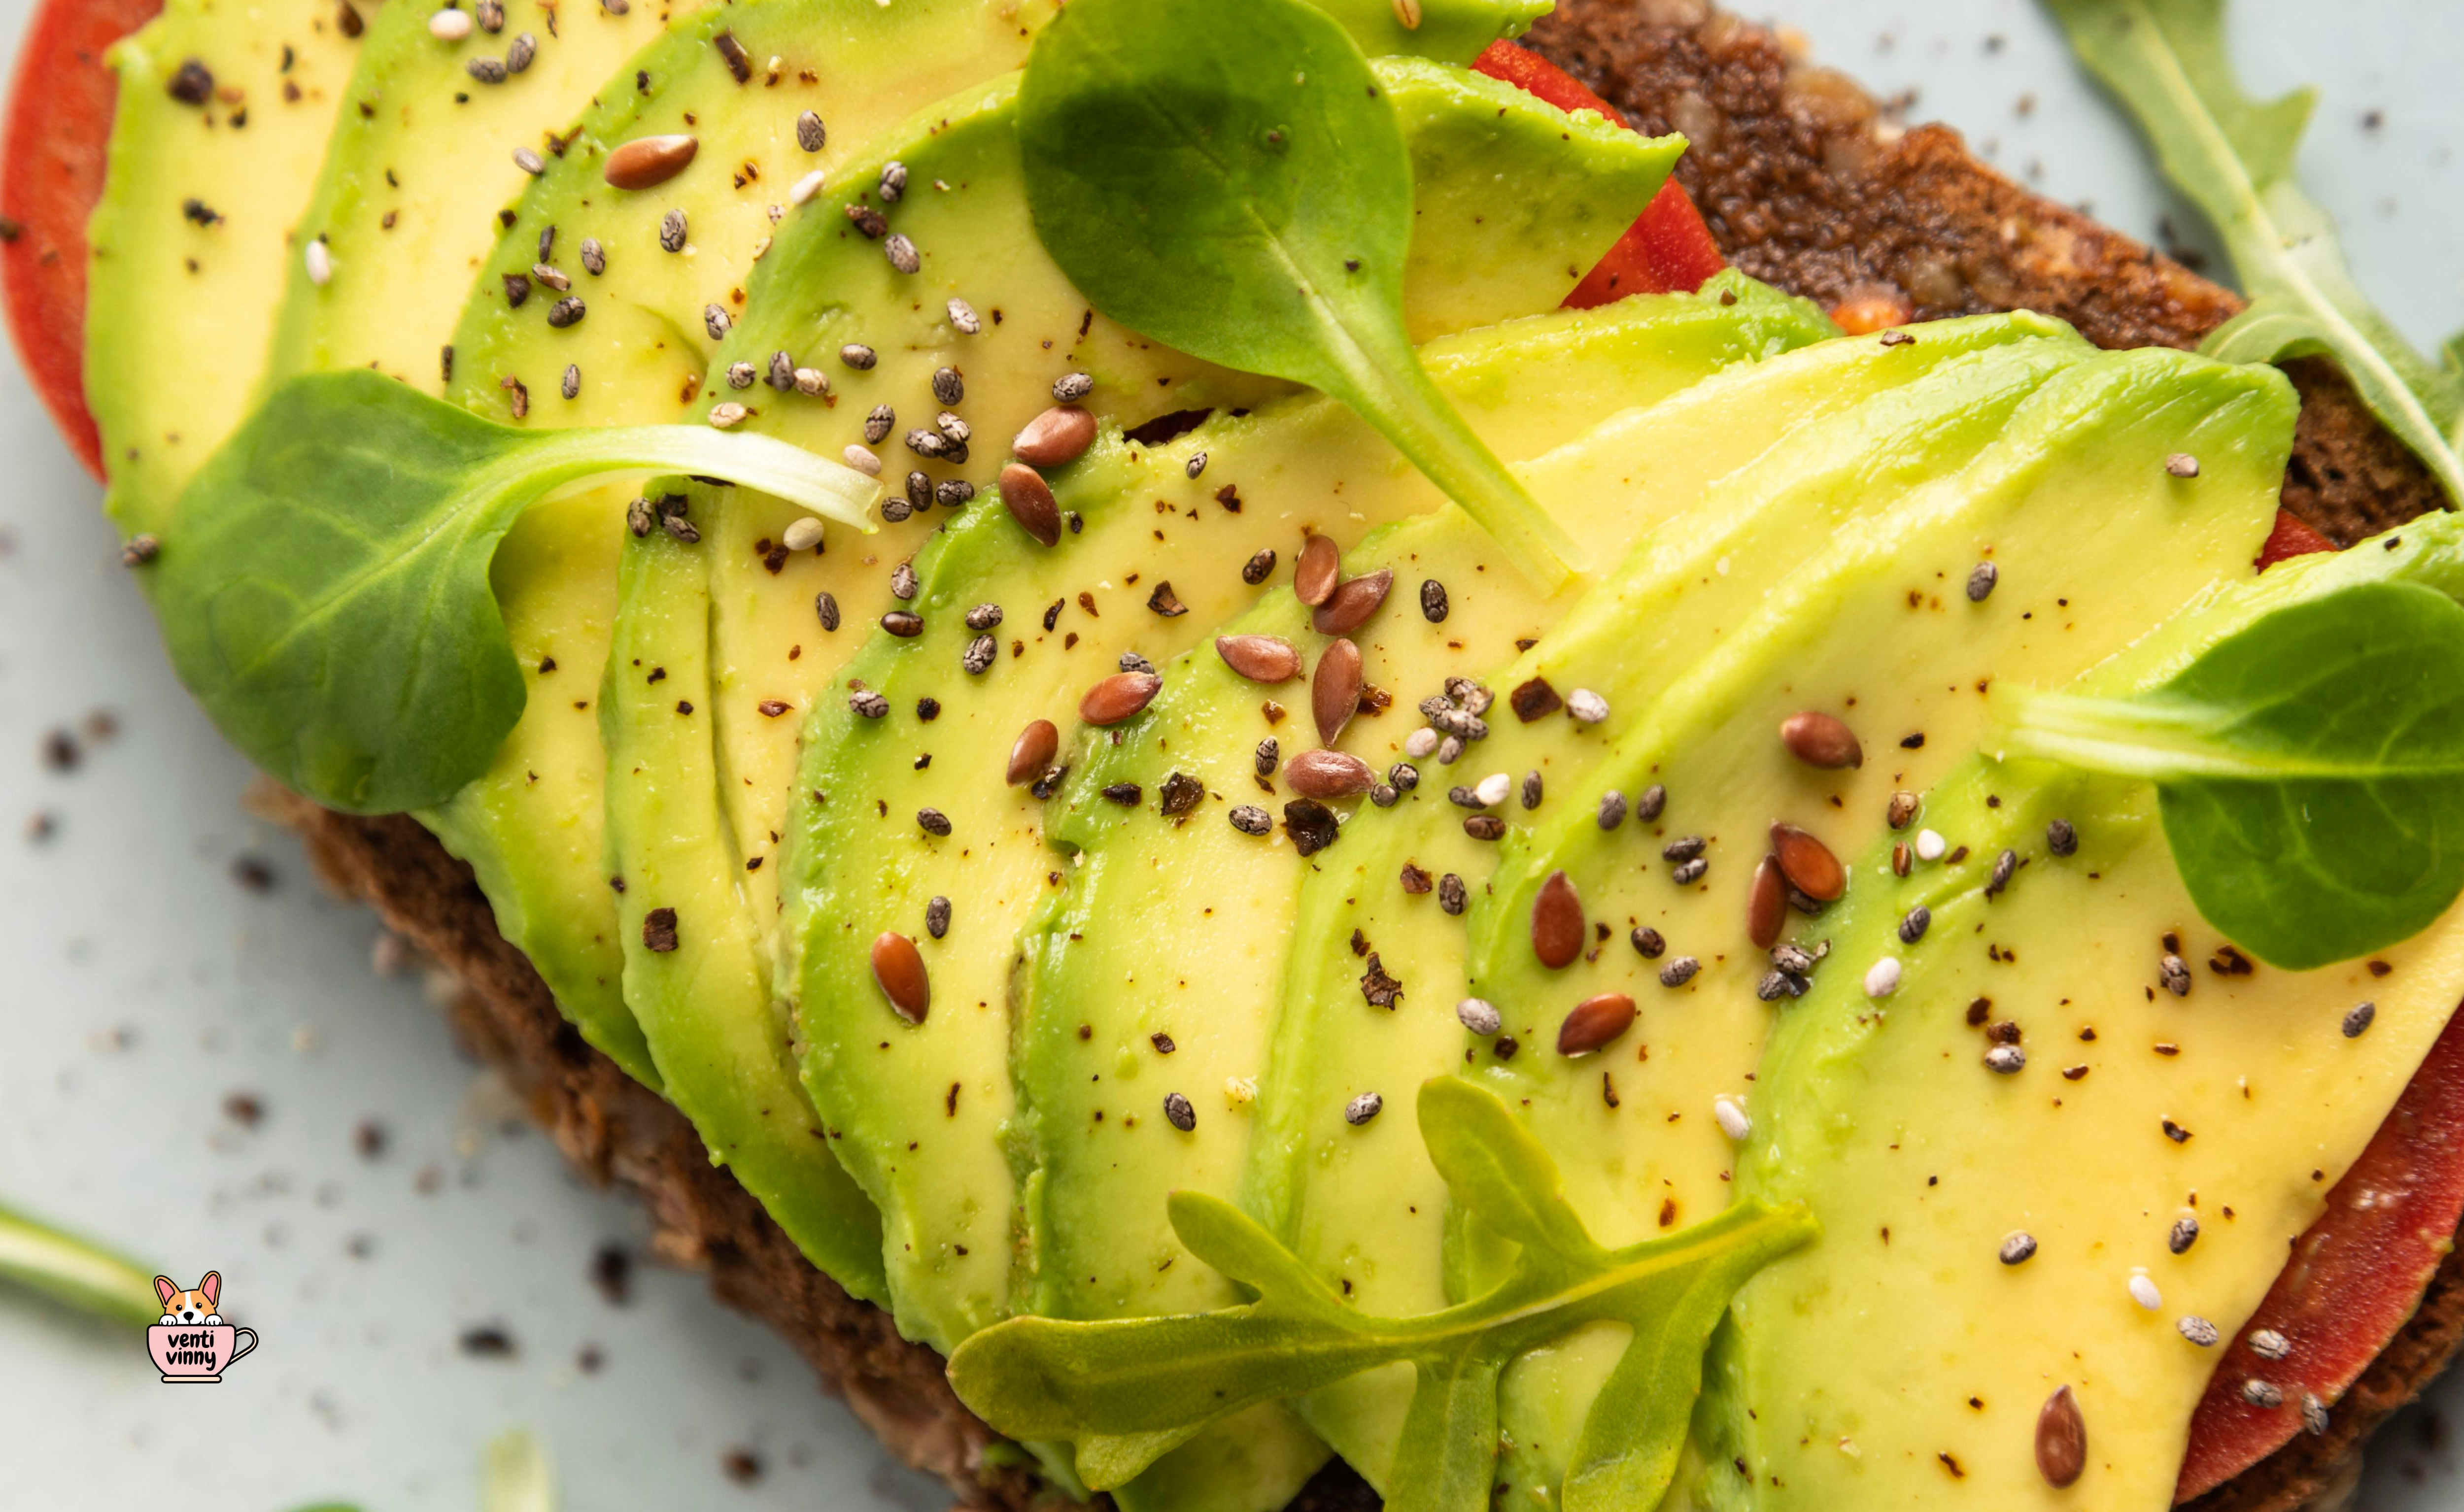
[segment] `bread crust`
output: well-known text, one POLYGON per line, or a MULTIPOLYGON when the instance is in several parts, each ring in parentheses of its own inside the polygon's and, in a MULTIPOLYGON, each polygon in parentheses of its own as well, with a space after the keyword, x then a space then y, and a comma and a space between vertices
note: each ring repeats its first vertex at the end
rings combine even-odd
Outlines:
MULTIPOLYGON (((1653 131, 1683 131, 1691 143, 1677 171, 1735 266, 1827 306, 1852 295, 1897 290, 1923 319, 2026 306, 2066 319, 2101 346, 2191 345, 2241 307, 2235 296, 2137 242, 2025 190, 1979 164, 1947 127, 1906 127, 1844 76, 1802 62, 1776 35, 1692 0, 1569 0, 1525 40, 1653 131)), ((985 1458, 998 1438, 956 1399, 932 1350, 899 1337, 887 1313, 853 1299, 816 1270, 702 1146, 686 1121, 581 1040, 523 954, 501 936, 470 871, 408 817, 346 817, 281 793, 267 804, 299 832, 320 875, 451 970, 465 987, 451 1013, 464 1043, 506 1073, 570 1159, 596 1179, 627 1184, 649 1205, 663 1257, 707 1270, 718 1297, 781 1331, 894 1455, 949 1484, 962 1506, 1023 1510, 1045 1493, 1027 1471, 985 1458)), ((2339 1405, 2327 1435, 2301 1438, 2192 1503, 2197 1512, 2289 1512, 2349 1495, 2363 1444, 2375 1427, 2436 1375, 2464 1341, 2464 1258, 2452 1256, 2438 1270, 2415 1316, 2339 1405)), ((2305 362, 2290 369, 2304 401, 2283 502, 2341 545, 2440 505, 2433 481, 2372 419, 2332 368, 2305 362)), ((1378 1501, 1339 1461, 1303 1492, 1290 1512, 1369 1512, 1378 1501)))

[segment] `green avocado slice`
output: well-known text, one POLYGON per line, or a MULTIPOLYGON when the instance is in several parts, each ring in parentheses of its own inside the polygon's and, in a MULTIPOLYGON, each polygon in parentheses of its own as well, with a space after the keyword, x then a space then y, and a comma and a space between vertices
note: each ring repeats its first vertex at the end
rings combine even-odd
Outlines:
MULTIPOLYGON (((1547 764, 1580 742, 1557 818, 1531 830, 1536 864, 1565 872, 1603 938, 1592 954, 1552 972, 1535 955, 1531 909, 1504 885, 1477 892, 1470 916, 1471 992, 1498 1005, 1522 1054, 1458 1035, 1459 1071, 1502 1094, 1565 1165, 1569 1194, 1605 1232, 1638 1238, 1727 1205, 1733 1150, 1711 1104, 1725 1096, 1732 1118, 1769 1094, 1751 1076, 1772 1007, 1793 994, 1747 933, 1749 877, 1773 821, 1800 824, 1849 857, 1893 842, 1885 818, 1893 791, 1922 791, 1978 736, 1993 678, 2057 683, 2120 648, 2188 600, 2246 573, 2274 515, 2274 487, 2241 475, 2239 437, 2263 436, 2287 423, 2287 391, 2276 375, 2156 350, 2095 357, 2056 373, 2000 426, 1974 460, 1858 515, 1786 573, 1605 742, 1583 740, 1553 719, 1516 728, 1505 740, 1514 763, 1547 764), (1861 732, 1868 755, 1860 767, 1820 770, 1788 754, 1778 727, 1806 709, 1837 713, 1861 732), (1634 1029, 1597 1051, 1560 1052, 1553 1043, 1573 1004, 1601 993, 1624 994, 1642 1010, 1634 1029), (1666 810, 1653 822, 1603 830, 1594 820, 1602 793, 1663 783, 1666 810), (1679 885, 1659 846, 1684 834, 1708 837, 1708 873, 1679 885), (2194 489, 2167 472, 2167 458, 2185 451, 2217 462, 2194 489), (1621 937, 1636 927, 1659 931, 1666 954, 1649 959, 1621 937), (1671 987, 1661 975, 1680 955, 1701 961, 1700 972, 1671 987), (1982 599, 1964 591, 1979 561, 2000 572, 1982 599)), ((1613 1356, 1575 1342, 1507 1388, 1511 1453, 1500 1476, 1516 1486, 1557 1484, 1572 1441, 1546 1425, 1578 1421, 1613 1356)), ((1802 950, 1797 972, 1854 997, 1864 961, 1829 952, 1830 919, 1791 917, 1779 947, 1802 950)), ((1458 1253, 1461 1285, 1476 1292, 1495 1273, 1492 1243, 1467 1233, 1458 1253)), ((1887 864, 1853 876, 1849 892, 1890 884, 1887 864)), ((1863 1236, 1872 1226, 1840 1222, 1829 1232, 1863 1236)))
MULTIPOLYGON (((1251 837, 1225 822, 1231 807, 1247 803, 1271 816, 1295 795, 1268 773, 1316 744, 1306 686, 1263 687, 1237 674, 1204 643, 1166 667, 1162 693, 1133 725, 1082 738, 1067 785, 1045 822, 1050 843, 1076 854, 1062 887, 1027 931, 1013 1013, 1025 1231, 1038 1261, 1033 1311, 1080 1319, 1208 1309, 1239 1300, 1229 1284, 1186 1255, 1165 1220, 1165 1197, 1176 1189, 1236 1194, 1273 1027, 1295 895, 1311 873, 1342 863, 1343 846, 1302 859, 1295 844, 1306 825, 1251 837), (1270 717, 1263 702, 1300 706, 1298 718, 1270 717)), ((1379 685, 1401 673, 1427 682, 1483 664, 1552 617, 1511 571, 1492 572, 1489 542, 1459 511, 1443 509, 1373 534, 1353 557, 1397 568, 1395 595, 1361 641, 1404 640, 1409 672, 1391 665, 1379 685), (1450 585, 1440 624, 1416 607, 1423 581, 1450 585)), ((1718 300, 1740 288, 1733 279, 1700 298, 1661 300, 1615 375, 1562 374, 1640 406, 1719 368, 1769 357, 1780 345, 1749 335, 1762 321, 1718 300)), ((1519 468, 1527 484, 1597 559, 1615 559, 1639 519, 1634 512, 1595 507, 1616 489, 1595 465, 1634 462, 1627 449, 1599 459, 1593 438, 1645 409, 1634 409, 1519 468)), ((1330 644, 1287 588, 1278 587, 1218 632, 1276 636, 1314 666, 1330 644)), ((1119 1495, 1176 1507, 1191 1501, 1193 1447, 1177 1452, 1119 1495)), ((1377 758, 1396 712, 1364 716, 1345 743, 1377 758)), ((1199 1440, 1263 1441, 1273 1426, 1248 1420, 1213 1429, 1199 1440)), ((1799 342, 1819 340, 1825 328, 1809 319, 1787 332, 1799 342)))
POLYGON ((699 1, 614 9, 507 0, 496 33, 473 27, 456 42, 430 30, 441 9, 413 0, 376 12, 296 234, 297 245, 322 244, 325 277, 314 277, 303 254, 292 256, 272 329, 269 381, 305 372, 367 366, 433 395, 448 387, 440 351, 501 229, 494 212, 522 198, 530 178, 516 159, 517 149, 552 159, 562 128, 635 53, 661 36, 671 18, 699 9, 699 1), (475 78, 470 68, 527 55, 531 61, 494 83, 475 78))
MULTIPOLYGON (((1656 405, 1604 423, 1565 464, 1558 489, 1602 493, 1609 479, 1642 537, 1614 574, 1551 618, 1524 660, 1564 668, 1569 646, 1587 647, 1582 685, 1606 690, 1612 708, 1671 671, 1758 594, 1823 538, 1830 518, 1964 459, 2035 388, 2092 351, 2059 325, 2031 317, 1988 317, 1926 327, 1915 345, 1839 340, 1717 375, 1656 405), (1652 584, 1689 591, 1675 617, 1652 584)), ((1565 808, 1566 751, 1548 761, 1503 757, 1518 732, 1498 668, 1515 655, 1501 636, 1462 670, 1501 695, 1485 715, 1491 734, 1452 767, 1422 759, 1419 792, 1391 814, 1370 814, 1300 890, 1279 1021, 1242 1190, 1244 1205, 1375 1311, 1439 1308, 1464 1294, 1441 1272, 1445 1191, 1409 1128, 1346 1123, 1351 1100, 1442 1074, 1465 1047, 1453 1006, 1466 995, 1463 922, 1449 915, 1449 876, 1478 896, 1499 846, 1468 837, 1444 790, 1503 769, 1517 787, 1526 770, 1542 770, 1543 814, 1565 808), (1375 943, 1414 1005, 1390 1014, 1364 1011, 1353 938, 1375 943)), ((1304 1414, 1374 1483, 1383 1481, 1409 1385, 1364 1377, 1304 1403, 1304 1414)), ((1368 646, 1376 680, 1407 706, 1440 690, 1410 636, 1368 646)), ((1520 1031, 1494 1049, 1510 1056, 1530 1038, 1520 1031)), ((1387 733, 1391 755, 1403 755, 1399 729, 1387 733)), ((1522 821, 1518 797, 1503 812, 1522 821)))
POLYGON ((343 31, 335 6, 312 3, 255 9, 220 7, 209 0, 169 0, 161 14, 110 50, 118 90, 105 188, 87 228, 90 250, 84 362, 86 399, 100 430, 111 516, 126 533, 164 532, 190 474, 245 418, 263 365, 271 317, 285 276, 300 256, 290 242, 362 44, 343 31), (191 58, 209 72, 215 93, 196 105, 172 97, 169 86, 191 58), (211 376, 193 383, 177 378, 204 360, 211 376))
MULTIPOLYGON (((669 1098, 692 1118, 715 1163, 724 1165, 815 1264, 859 1299, 885 1300, 879 1221, 869 1199, 827 1152, 825 1136, 797 1084, 784 1012, 773 997, 762 932, 734 885, 742 867, 722 816, 711 642, 710 540, 685 542, 655 519, 621 548, 621 601, 599 704, 607 759, 606 866, 621 930, 624 995, 652 1045, 669 1098)), ((730 505, 730 490, 697 485, 663 494, 689 507, 674 517, 697 528, 715 527, 730 505)))
MULTIPOLYGON (((1053 479, 1060 508, 1079 515, 1082 531, 1043 549, 999 508, 959 514, 914 558, 920 634, 877 637, 842 672, 890 706, 880 719, 850 712, 843 691, 814 706, 790 820, 782 948, 794 953, 807 1085, 839 1140, 835 1147, 883 1205, 903 1323, 926 1337, 953 1342, 1022 1304, 1031 1267, 1013 1267, 1008 1234, 1016 1195, 1000 1131, 1009 1119, 1009 981, 1017 933, 1062 878, 1060 858, 1044 845, 1037 801, 1002 780, 1012 742, 1030 719, 1069 720, 1076 698, 1131 649, 1168 659, 1255 596, 1243 569, 1261 550, 1291 552, 1309 529, 1352 539, 1375 521, 1436 508, 1440 497, 1339 405, 1298 395, 1244 415, 1221 415, 1169 444, 1150 448, 1109 434, 1053 479), (935 1007, 924 1025, 898 1025, 869 979, 868 948, 885 929, 916 938, 933 979, 935 1007), (918 931, 935 895, 953 900, 946 939, 918 931), (990 637, 994 659, 973 676, 960 664, 979 635, 990 637), (936 806, 952 826, 945 838, 919 827, 921 807, 936 806), (925 696, 935 701, 930 723, 913 712, 925 696)), ((1812 308, 1732 276, 1704 296, 1655 296, 1591 313, 1550 315, 1431 344, 1425 362, 1491 445, 1510 458, 1546 450, 1620 404, 1621 383, 1641 380, 1640 398, 1674 381, 1644 376, 1719 360, 1676 358, 1688 343, 1738 356, 1810 340, 1827 327, 1812 308)))
MULTIPOLYGON (((294 293, 284 355, 300 362, 396 350, 415 334, 418 383, 441 382, 434 342, 451 339, 451 398, 490 417, 544 427, 669 422, 687 417, 715 340, 701 325, 705 302, 732 310, 794 176, 862 151, 866 137, 948 87, 1015 67, 1045 6, 1004 16, 978 0, 935 0, 885 10, 865 0, 754 0, 681 16, 610 77, 511 209, 454 328, 389 305, 378 291, 411 275, 375 276, 402 248, 369 223, 428 184, 425 212, 445 218, 444 184, 427 177, 382 188, 370 166, 432 136, 387 113, 335 147, 319 205, 336 224, 336 284, 294 293), (615 190, 603 174, 608 153, 624 142, 673 132, 694 135, 700 146, 687 169, 651 189, 615 190), (568 326, 551 318, 561 292, 536 274, 538 263, 554 267, 586 313, 568 326), (812 154, 796 139, 796 118, 805 109, 826 110, 830 141, 812 154), (715 38, 723 32, 764 65, 762 75, 739 84, 715 38), (886 49, 933 56, 934 64, 878 77, 869 61, 886 49), (682 212, 691 237, 677 253, 662 250, 659 224, 670 208, 682 212), (583 239, 599 242, 600 274, 584 262, 583 239), (568 364, 581 375, 571 401, 561 392, 568 364), (508 274, 521 278, 522 304, 509 304, 508 274)), ((604 486, 532 511, 507 535, 493 576, 532 696, 488 774, 421 820, 474 869, 505 936, 522 947, 583 1036, 648 1086, 662 1085, 650 1047, 624 1000, 617 918, 601 862, 605 765, 594 702, 617 605, 617 523, 634 491, 604 486)), ((713 556, 759 562, 795 511, 749 498, 713 526, 713 556)), ((391 99, 416 88, 470 93, 436 79, 425 33, 387 43, 407 55, 391 99)), ((766 598, 814 594, 809 559, 764 584, 766 598)), ((724 613, 742 602, 714 571, 724 613)), ((561 55, 543 46, 539 70, 561 55)))

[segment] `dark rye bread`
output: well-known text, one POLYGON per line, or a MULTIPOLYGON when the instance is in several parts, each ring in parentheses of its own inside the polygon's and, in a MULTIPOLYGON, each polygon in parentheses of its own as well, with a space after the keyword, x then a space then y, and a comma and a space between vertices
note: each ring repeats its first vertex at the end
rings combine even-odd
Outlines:
MULTIPOLYGON (((1689 0, 1568 0, 1527 40, 1653 131, 1683 130, 1693 143, 1677 170, 1734 263, 1759 277, 1824 303, 1895 290, 1925 318, 2027 306, 2067 319, 2101 345, 2190 344, 2239 308, 2234 296, 2136 242, 2020 188, 1979 164, 1946 127, 1904 128, 1843 76, 1804 64, 1774 34, 1689 0)), ((649 1204, 666 1259, 706 1268, 720 1298, 778 1328, 898 1457, 946 1481, 967 1506, 1023 1510, 1040 1491, 1029 1475, 982 1463, 994 1435, 954 1398, 932 1351, 900 1339, 886 1313, 853 1300, 814 1270, 666 1105, 634 1085, 570 1029, 524 955, 502 938, 470 873, 410 819, 342 817, 283 794, 275 800, 329 883, 367 903, 466 984, 454 1019, 472 1051, 505 1069, 570 1158, 598 1179, 626 1182, 649 1204)), ((2196 1503, 2203 1512, 2278 1512, 2340 1502, 2350 1493, 2362 1440, 2443 1367, 2464 1337, 2464 1260, 2450 1258, 2411 1324, 2339 1405, 2327 1435, 2302 1438, 2196 1503)), ((2299 364, 2302 417, 2283 500, 2339 544, 2438 506, 2433 484, 2323 365, 2299 364)), ((1364 1512, 1377 1502, 1354 1475, 1334 1465, 1294 1503, 1294 1512, 1364 1512)))

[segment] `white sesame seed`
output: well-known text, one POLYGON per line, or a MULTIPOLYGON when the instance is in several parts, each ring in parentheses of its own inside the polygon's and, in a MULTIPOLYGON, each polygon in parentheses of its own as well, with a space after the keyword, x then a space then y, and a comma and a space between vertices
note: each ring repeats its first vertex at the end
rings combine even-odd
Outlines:
POLYGON ((1568 694, 1566 701, 1567 712, 1572 718, 1583 724, 1599 724, 1609 716, 1610 710, 1606 699, 1594 690, 1577 688, 1568 694))
POLYGON ((790 522, 781 533, 781 543, 791 551, 801 552, 809 549, 820 542, 824 534, 823 522, 816 516, 803 515, 790 522))
POLYGON ((878 455, 866 447, 851 444, 845 449, 843 455, 847 465, 872 477, 881 476, 883 465, 878 455))
POLYGON ((814 197, 823 185, 825 175, 822 170, 816 170, 800 177, 791 187, 789 197, 792 204, 801 206, 814 197))
POLYGON ((1884 956, 1876 960, 1868 969, 1863 977, 1863 989, 1869 997, 1878 998, 1885 997, 1895 993, 1901 984, 1903 974, 1902 963, 1894 956, 1884 956))
POLYGON ((2158 1310, 2162 1305, 2162 1297, 2154 1282, 2145 1273, 2135 1273, 2128 1279, 2127 1289, 2132 1300, 2140 1306, 2150 1311, 2158 1310))
POLYGON ((333 263, 329 248, 322 236, 310 241, 306 246, 303 256, 306 274, 312 284, 321 287, 329 283, 333 274, 333 263))
POLYGON ((749 412, 746 405, 733 402, 725 402, 714 406, 709 414, 709 422, 713 427, 723 429, 733 427, 746 418, 749 412))
POLYGON ((1415 759, 1422 759, 1435 753, 1441 737, 1434 728, 1424 726, 1412 732, 1405 739, 1403 748, 1406 755, 1415 759))
POLYGON ((1947 843, 1937 831, 1927 828, 1920 831, 1915 844, 1916 854, 1920 859, 1929 862, 1941 859, 1947 849, 1947 843))
POLYGON ((981 322, 972 306, 963 298, 952 297, 947 302, 946 308, 952 325, 962 334, 969 335, 980 334, 981 322))
POLYGON ((829 387, 828 380, 822 371, 809 367, 798 367, 793 370, 793 383, 799 392, 808 396, 817 396, 827 391, 829 387))
POLYGON ((1456 1012, 1459 1021, 1468 1030, 1476 1035, 1492 1036, 1498 1033, 1502 1027, 1502 1015, 1493 1005, 1478 997, 1465 997, 1457 1004, 1456 1012))
POLYGON ((1484 806, 1493 807, 1505 802, 1512 791, 1513 781, 1509 774, 1499 772, 1485 777, 1474 789, 1475 796, 1484 806))
POLYGON ((1713 1098, 1712 1108, 1714 1118, 1725 1134, 1733 1142, 1741 1143, 1749 1137, 1752 1128, 1750 1118, 1741 1101, 1727 1094, 1719 1094, 1713 1098))
POLYGON ((429 29, 435 38, 449 43, 459 42, 467 38, 473 30, 473 18, 469 13, 457 9, 445 9, 437 11, 429 18, 429 29))

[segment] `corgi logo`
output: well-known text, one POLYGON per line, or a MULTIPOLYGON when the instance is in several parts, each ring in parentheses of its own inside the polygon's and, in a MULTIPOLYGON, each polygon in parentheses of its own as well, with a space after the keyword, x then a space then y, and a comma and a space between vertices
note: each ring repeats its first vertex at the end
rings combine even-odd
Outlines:
POLYGON ((148 1328, 149 1353, 165 1383, 219 1383, 222 1370, 257 1348, 254 1330, 226 1323, 219 1309, 222 1282, 218 1272, 208 1272, 194 1289, 183 1289, 168 1277, 156 1276, 155 1286, 163 1310, 159 1322, 148 1328))

